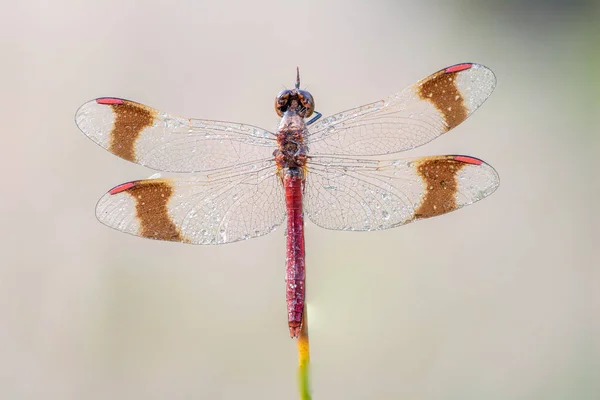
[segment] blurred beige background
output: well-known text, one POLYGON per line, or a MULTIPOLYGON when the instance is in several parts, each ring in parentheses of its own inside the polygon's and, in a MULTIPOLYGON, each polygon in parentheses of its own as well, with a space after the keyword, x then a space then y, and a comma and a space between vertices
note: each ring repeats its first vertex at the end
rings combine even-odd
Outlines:
POLYGON ((94 207, 98 197, 115 184, 152 175, 152 171, 118 159, 83 137, 72 120, 78 105, 97 96, 121 96, 184 116, 240 121, 274 130, 278 123, 271 102, 283 85, 292 85, 297 64, 322 113, 328 114, 382 98, 448 65, 471 60, 489 66, 499 78, 495 93, 472 118, 448 135, 406 155, 467 154, 485 159, 499 171, 502 183, 494 196, 456 213, 389 231, 360 233, 326 231, 308 223, 306 237, 314 399, 566 399, 600 399, 598 299, 593 297, 598 278, 598 205, 600 9, 599 1, 392 1, 212 2, 197 0, 159 1, 2 1, 0 16, 1 142, 3 171, 0 285, 0 399, 296 399, 296 349, 287 332, 284 286, 284 230, 261 238, 225 246, 201 247, 143 240, 108 229, 95 220, 94 207))

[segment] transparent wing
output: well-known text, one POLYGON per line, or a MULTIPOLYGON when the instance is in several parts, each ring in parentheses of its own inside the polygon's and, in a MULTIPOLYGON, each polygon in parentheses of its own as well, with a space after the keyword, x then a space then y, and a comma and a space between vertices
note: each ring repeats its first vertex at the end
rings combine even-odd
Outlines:
POLYGON ((499 177, 493 168, 479 159, 466 156, 449 155, 390 161, 358 160, 330 157, 313 157, 310 162, 305 187, 305 210, 309 219, 323 228, 339 230, 353 230, 364 231, 388 229, 418 220, 447 213, 480 200, 494 192, 499 184, 499 177))
POLYGON ((132 101, 115 98, 100 98, 83 104, 76 113, 76 123, 82 132, 99 145, 121 158, 158 170, 176 172, 194 172, 209 171, 228 167, 247 161, 271 159, 276 146, 274 133, 249 125, 227 122, 184 118, 172 115, 132 101))
POLYGON ((282 223, 285 215, 285 206, 282 186, 274 165, 254 171, 239 172, 234 170, 202 177, 184 177, 151 179, 129 182, 115 187, 100 199, 96 208, 97 218, 105 225, 130 234, 159 240, 176 241, 197 244, 223 244, 265 235, 282 223))
POLYGON ((468 63, 452 66, 437 72, 401 92, 386 99, 342 112, 328 117, 310 127, 307 139, 311 154, 364 156, 385 155, 407 150, 424 144, 455 127, 471 115, 489 96, 494 89, 496 80, 492 71, 481 65, 468 63))

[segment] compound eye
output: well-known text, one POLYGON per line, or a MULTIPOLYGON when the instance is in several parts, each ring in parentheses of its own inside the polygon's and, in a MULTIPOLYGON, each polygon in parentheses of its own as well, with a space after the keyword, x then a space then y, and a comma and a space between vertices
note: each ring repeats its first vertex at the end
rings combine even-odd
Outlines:
POLYGON ((284 90, 280 92, 279 92, 275 100, 275 110, 278 116, 282 117, 284 112, 287 110, 288 106, 288 102, 291 94, 291 90, 284 90))
POLYGON ((298 90, 298 95, 300 102, 302 105, 306 110, 305 117, 310 117, 312 114, 314 110, 314 101, 312 95, 307 91, 302 90, 298 90))

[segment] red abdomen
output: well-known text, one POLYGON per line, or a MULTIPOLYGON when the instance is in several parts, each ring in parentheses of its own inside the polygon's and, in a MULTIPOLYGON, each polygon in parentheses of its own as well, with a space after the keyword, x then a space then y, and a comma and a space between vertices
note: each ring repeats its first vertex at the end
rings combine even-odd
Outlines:
POLYGON ((287 214, 286 257, 286 297, 288 312, 288 320, 291 337, 296 337, 300 332, 305 299, 305 250, 304 241, 302 200, 304 177, 301 169, 292 168, 285 171, 283 181, 285 190, 287 214))

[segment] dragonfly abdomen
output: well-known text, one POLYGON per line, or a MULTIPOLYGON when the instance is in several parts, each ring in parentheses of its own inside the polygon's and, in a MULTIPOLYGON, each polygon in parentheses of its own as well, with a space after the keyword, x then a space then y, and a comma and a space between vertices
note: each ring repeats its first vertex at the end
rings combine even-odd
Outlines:
POLYGON ((283 178, 283 182, 285 190, 287 217, 286 250, 286 299, 288 311, 288 322, 291 337, 297 337, 301 329, 303 312, 305 299, 305 254, 302 197, 303 192, 304 178, 302 169, 296 168, 285 169, 283 178))

